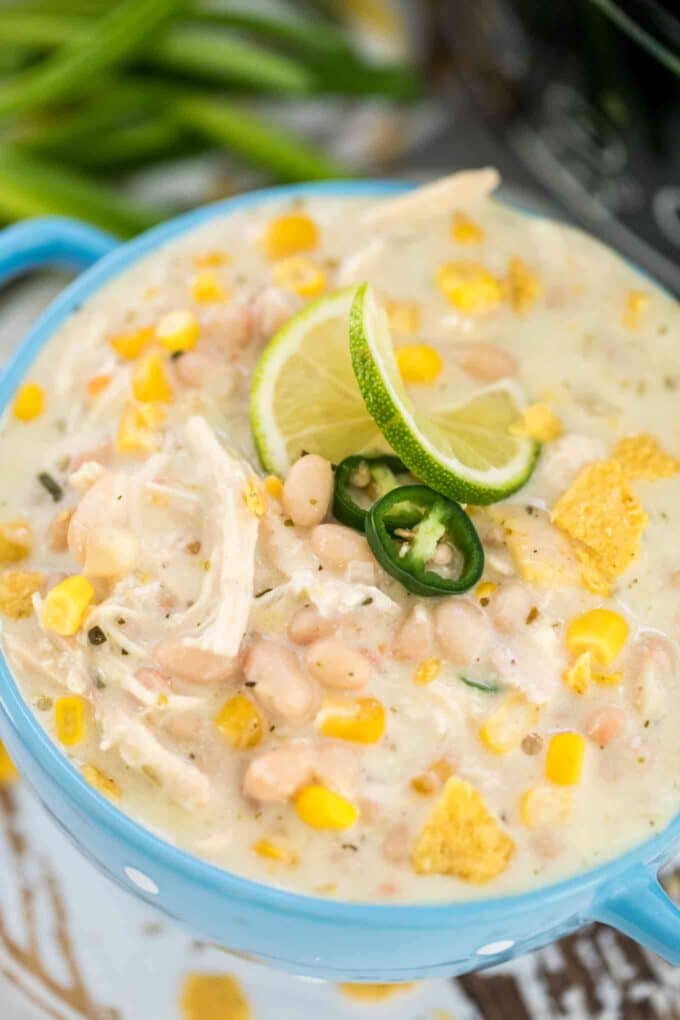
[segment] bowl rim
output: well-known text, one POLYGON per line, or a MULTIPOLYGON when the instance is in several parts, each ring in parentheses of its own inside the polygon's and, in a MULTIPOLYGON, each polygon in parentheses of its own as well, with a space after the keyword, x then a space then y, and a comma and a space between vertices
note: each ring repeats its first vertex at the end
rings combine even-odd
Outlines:
MULTIPOLYGON (((133 850, 131 863, 139 859, 179 873, 184 881, 195 883, 227 899, 286 914, 367 927, 441 927, 449 924, 497 919, 499 915, 516 915, 543 906, 547 900, 554 902, 589 896, 591 901, 601 896, 604 886, 618 886, 635 867, 651 868, 672 853, 673 844, 680 840, 680 812, 657 834, 602 864, 559 881, 504 896, 482 897, 459 901, 420 900, 395 904, 322 898, 272 885, 228 871, 180 848, 121 810, 88 784, 77 769, 55 743, 23 697, 4 654, 0 648, 0 705, 25 753, 49 774, 71 805, 133 850)), ((376 197, 405 192, 414 186, 411 182, 379 179, 315 182, 262 189, 213 202, 159 224, 130 241, 119 244, 71 282, 40 315, 0 375, 0 414, 4 414, 16 387, 44 346, 66 319, 108 282, 131 268, 132 264, 179 236, 211 220, 254 206, 300 196, 376 197)), ((520 212, 535 216, 534 212, 506 202, 520 212)))

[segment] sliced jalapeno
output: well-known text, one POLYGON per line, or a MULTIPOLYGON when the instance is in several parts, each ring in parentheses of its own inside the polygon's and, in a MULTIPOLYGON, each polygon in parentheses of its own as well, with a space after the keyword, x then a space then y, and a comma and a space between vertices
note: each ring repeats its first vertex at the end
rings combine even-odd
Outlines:
POLYGON ((372 506, 366 517, 365 531, 371 550, 383 568, 409 591, 420 596, 443 596, 464 592, 477 583, 482 574, 484 566, 484 552, 476 531, 469 517, 459 505, 423 485, 407 485, 392 490, 372 506), (459 577, 449 577, 428 568, 441 539, 457 549, 463 560, 459 577))
POLYGON ((408 475, 408 470, 397 457, 389 455, 371 456, 352 455, 344 459, 335 470, 333 505, 333 514, 342 523, 363 533, 367 514, 369 507, 361 507, 352 494, 352 489, 366 493, 373 503, 398 486, 397 475, 408 475), (365 480, 365 485, 357 484, 365 480))

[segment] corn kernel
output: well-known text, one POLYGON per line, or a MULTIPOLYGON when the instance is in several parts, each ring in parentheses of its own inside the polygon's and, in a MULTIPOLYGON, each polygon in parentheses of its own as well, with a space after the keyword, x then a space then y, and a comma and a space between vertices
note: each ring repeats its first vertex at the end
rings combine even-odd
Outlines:
POLYGON ((109 338, 109 343, 112 348, 119 356, 125 360, 132 360, 136 359, 154 338, 154 329, 151 325, 134 330, 122 332, 115 334, 109 338))
POLYGON ((418 685, 426 685, 433 681, 439 674, 441 667, 441 660, 434 658, 430 658, 422 661, 418 666, 413 677, 413 682, 418 685))
POLYGON ((160 402, 167 403, 172 401, 173 395, 165 365, 161 356, 157 353, 152 353, 138 363, 133 372, 131 381, 133 397, 143 403, 160 402))
POLYGON ((564 683, 575 693, 579 695, 585 694, 589 687, 593 677, 592 670, 591 652, 585 652, 578 656, 574 664, 567 669, 563 675, 564 683))
POLYGON ((554 827, 565 823, 569 816, 572 806, 572 800, 571 791, 564 789, 558 789, 544 784, 527 790, 520 798, 519 809, 520 818, 523 824, 530 828, 547 827, 554 827))
POLYGON ((295 798, 295 805, 297 813, 301 820, 311 827, 326 830, 343 830, 352 827, 358 819, 358 810, 352 803, 340 795, 321 785, 313 784, 301 790, 295 798))
POLYGON ((255 517, 260 518, 263 516, 266 510, 266 500, 257 479, 249 479, 243 491, 243 496, 246 506, 255 517))
POLYGON ((260 839, 253 844, 252 849, 257 855, 266 859, 292 867, 296 866, 299 862, 299 858, 297 853, 279 840, 260 839))
POLYGON ((376 743, 382 737, 385 727, 385 711, 381 702, 371 697, 353 699, 326 698, 316 718, 316 726, 325 736, 365 744, 376 743))
POLYGON ((566 644, 572 655, 577 656, 584 652, 590 652, 595 660, 604 665, 611 663, 620 653, 627 639, 629 632, 628 622, 619 614, 609 609, 598 608, 575 617, 568 625, 566 633, 566 644))
POLYGON ((460 244, 476 244, 481 243, 484 239, 485 233, 482 227, 463 213, 455 213, 452 220, 451 227, 451 236, 453 240, 460 244))
POLYGON ((489 598, 494 594, 497 589, 497 585, 495 582, 487 581, 483 581, 475 588, 475 593, 480 602, 488 602, 489 598))
POLYGON ((306 251, 313 250, 317 245, 319 237, 316 224, 306 213, 298 212, 293 212, 278 216, 269 223, 265 232, 263 240, 265 252, 270 259, 279 259, 306 251))
POLYGON ((30 616, 33 611, 33 595, 42 589, 44 581, 44 575, 37 572, 4 571, 0 575, 0 613, 12 619, 18 620, 30 616))
POLYGON ((3 743, 0 740, 0 787, 9 785, 15 781, 18 777, 18 772, 12 760, 3 743))
POLYGON ((274 475, 270 475, 265 478, 264 485, 266 491, 268 495, 277 500, 281 500, 283 492, 283 483, 281 479, 274 475))
POLYGON ((86 385, 86 390, 88 401, 94 401, 99 397, 110 384, 112 379, 111 375, 105 374, 101 374, 93 377, 89 379, 86 385))
POLYGON ((95 788, 100 793, 104 796, 112 800, 117 801, 121 799, 121 790, 117 783, 92 764, 84 764, 81 769, 81 773, 88 784, 95 788))
POLYGON ((410 784, 412 789, 416 792, 422 795, 429 795, 437 791, 454 773, 454 768, 451 762, 445 758, 441 758, 436 761, 425 771, 413 777, 410 784))
POLYGON ((192 312, 187 310, 177 310, 168 313, 162 317, 156 325, 155 334, 158 340, 171 352, 182 351, 189 351, 195 347, 200 333, 200 325, 198 320, 192 312))
POLYGON ((525 696, 517 691, 509 694, 500 706, 485 722, 479 730, 479 739, 488 750, 499 755, 506 754, 518 747, 524 736, 534 728, 538 720, 540 712, 539 707, 527 700, 525 696))
POLYGON ((25 520, 17 519, 17 520, 0 523, 0 563, 18 562, 28 556, 31 550, 32 540, 30 526, 25 520))
POLYGON ((120 418, 116 441, 118 451, 124 453, 150 453, 158 447, 159 441, 159 428, 165 418, 165 411, 153 403, 140 405, 130 403, 125 408, 120 418))
POLYGON ((193 256, 193 262, 197 269, 218 267, 230 263, 231 257, 224 252, 214 250, 198 253, 193 256))
POLYGON ((528 311, 535 302, 541 296, 542 288, 538 276, 518 257, 512 257, 509 262, 505 278, 503 282, 503 290, 513 310, 518 314, 523 314, 528 311))
POLYGON ((650 298, 648 294, 642 291, 636 290, 632 290, 627 293, 622 316, 622 321, 625 328, 632 330, 639 328, 643 316, 649 304, 650 298))
POLYGON ((465 314, 474 315, 482 315, 490 313, 502 302, 503 294, 500 282, 482 265, 474 262, 459 261, 442 264, 436 274, 436 281, 440 289, 452 305, 465 314))
POLYGON ((509 432, 513 435, 532 438, 543 444, 554 440, 563 434, 563 425, 547 404, 538 403, 524 408, 521 412, 520 420, 510 425, 509 432))
POLYGON ((323 270, 310 259, 300 256, 290 256, 276 263, 272 272, 273 282, 278 286, 291 291, 304 298, 308 298, 320 295, 326 287, 326 276, 323 270))
POLYGON ((194 301, 200 304, 208 304, 223 301, 227 299, 228 293, 222 284, 216 276, 211 270, 207 269, 196 274, 193 279, 191 285, 191 291, 194 301))
POLYGON ((65 746, 69 747, 74 746, 82 742, 86 734, 86 718, 87 702, 79 696, 65 696, 57 699, 54 706, 56 735, 59 741, 65 746))
POLYGON ((434 382, 442 372, 443 363, 440 355, 432 346, 421 344, 400 347, 396 352, 396 359, 400 375, 404 382, 411 383, 430 384, 434 382))
POLYGON ((389 299, 385 299, 384 306, 391 331, 396 334, 407 334, 416 333, 420 327, 421 316, 420 305, 414 301, 404 301, 389 299))
POLYGON ((13 413, 16 418, 24 422, 29 422, 37 418, 43 413, 45 405, 44 389, 38 383, 25 383, 18 389, 13 402, 13 413))
POLYGON ((47 593, 42 610, 42 622, 47 629, 52 630, 62 636, 71 636, 77 633, 84 621, 90 605, 94 597, 94 588, 90 581, 79 575, 72 575, 57 584, 47 593))
POLYGON ((215 723, 217 727, 230 744, 236 750, 246 750, 255 747, 262 739, 264 728, 264 721, 261 714, 253 702, 243 694, 236 694, 226 701, 216 718, 215 723))
POLYGON ((580 782, 583 767, 586 745, 585 739, 581 734, 574 732, 562 732, 554 735, 550 740, 546 759, 545 772, 547 779, 556 784, 563 786, 576 784, 580 782))

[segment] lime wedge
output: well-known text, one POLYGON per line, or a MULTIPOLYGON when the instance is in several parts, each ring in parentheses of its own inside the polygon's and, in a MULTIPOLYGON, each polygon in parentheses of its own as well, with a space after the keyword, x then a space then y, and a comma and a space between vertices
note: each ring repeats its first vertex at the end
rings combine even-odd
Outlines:
POLYGON ((325 296, 308 305, 274 336, 260 357, 251 383, 250 416, 256 447, 265 470, 284 476, 293 462, 304 452, 319 453, 337 464, 349 454, 385 451, 386 445, 361 396, 352 367, 349 348, 349 314, 357 287, 353 286, 325 296))
POLYGON ((416 477, 443 495, 468 503, 488 504, 505 498, 526 483, 536 463, 539 447, 534 440, 513 436, 508 427, 518 419, 523 397, 518 387, 503 381, 477 392, 466 402, 443 411, 427 414, 412 403, 399 375, 386 315, 376 302, 370 287, 364 283, 356 292, 350 312, 350 352, 355 375, 366 405, 388 444, 416 477))

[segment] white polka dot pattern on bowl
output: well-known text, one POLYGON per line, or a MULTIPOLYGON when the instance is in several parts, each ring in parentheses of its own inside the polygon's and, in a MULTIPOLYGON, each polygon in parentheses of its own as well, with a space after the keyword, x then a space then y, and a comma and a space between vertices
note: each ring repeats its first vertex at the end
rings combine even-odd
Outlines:
POLYGON ((159 891, 159 887, 153 879, 137 869, 132 867, 126 867, 124 870, 125 874, 132 884, 144 892, 153 895, 158 895, 159 891))
POLYGON ((514 940, 500 940, 485 945, 476 950, 477 955, 486 956, 492 956, 503 952, 511 948, 514 944, 514 940))

